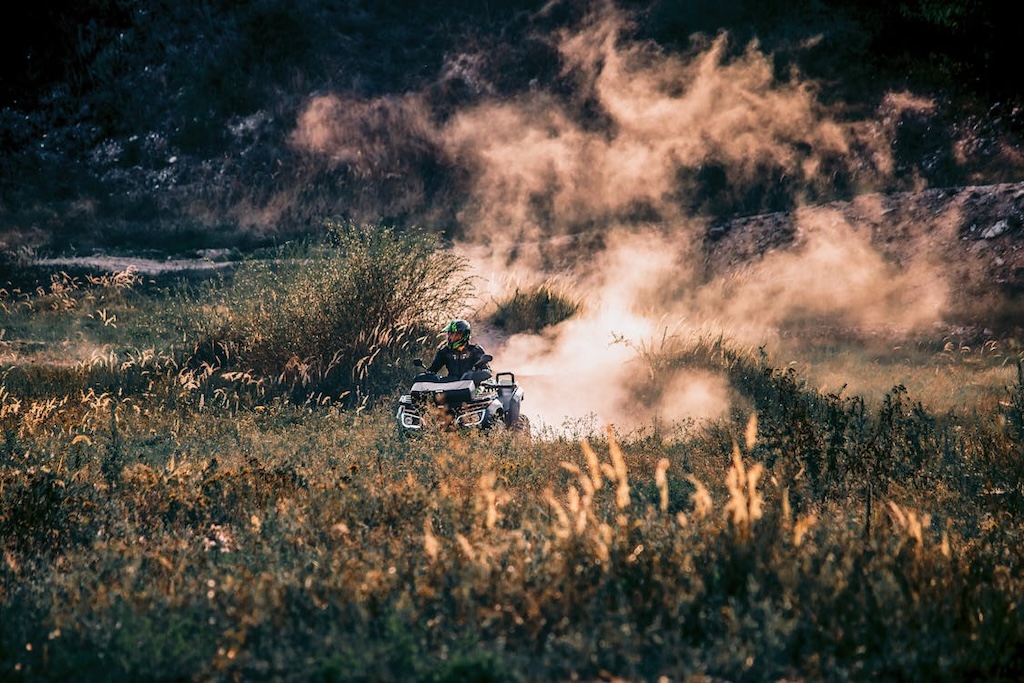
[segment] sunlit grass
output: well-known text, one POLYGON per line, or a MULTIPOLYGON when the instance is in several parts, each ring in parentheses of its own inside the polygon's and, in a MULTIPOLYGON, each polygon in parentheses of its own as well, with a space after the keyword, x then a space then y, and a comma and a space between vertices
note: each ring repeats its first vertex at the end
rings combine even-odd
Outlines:
POLYGON ((514 334, 522 332, 538 332, 549 326, 555 325, 577 314, 583 307, 582 298, 565 285, 554 280, 550 280, 537 285, 521 288, 517 287, 512 294, 496 302, 494 311, 490 316, 491 323, 497 328, 508 334, 514 334))
POLYGON ((827 344, 789 343, 772 353, 772 362, 793 367, 808 379, 810 385, 825 393, 834 392, 860 396, 875 404, 894 386, 903 385, 917 399, 939 412, 951 409, 992 409, 1007 396, 1005 388, 1014 383, 1017 363, 1024 359, 1024 352, 1017 340, 991 338, 974 345, 944 339, 900 342, 876 340, 870 342, 833 340, 827 344))
POLYGON ((31 287, 8 283, 0 292, 0 362, 9 363, 41 362, 66 364, 88 359, 106 347, 137 343, 141 345, 153 340, 140 322, 152 305, 136 293, 143 280, 134 269, 114 273, 72 275, 66 272, 49 274, 46 283, 31 287))
MULTIPOLYGON (((81 287, 72 306, 45 307, 53 292, 37 292, 23 311, 25 341, 56 319, 80 317, 88 295, 119 316, 106 352, 73 363, 8 362, 0 382, 0 678, 18 680, 280 679, 345 680, 703 680, 1021 679, 1024 476, 1024 388, 1012 346, 921 345, 894 356, 875 350, 829 366, 879 388, 877 395, 823 385, 761 350, 736 348, 720 335, 630 343, 652 378, 693 368, 722 375, 736 400, 728 413, 717 419, 619 433, 614 425, 525 441, 508 434, 428 432, 409 439, 396 430, 387 392, 354 407, 294 397, 282 376, 195 359, 176 335, 143 352, 125 344, 141 321, 174 320, 182 298, 167 291, 169 308, 133 289, 115 293, 81 287), (1003 399, 947 406, 937 399, 974 380, 1003 399), (948 378, 917 393, 912 380, 942 374, 948 378), (911 383, 900 386, 895 368, 906 368, 911 383)), ((844 345, 809 355, 810 376, 844 345)))
POLYGON ((427 677, 474 662, 490 675, 522 680, 600 676, 604 670, 632 680, 710 674, 741 680, 753 661, 773 678, 798 673, 814 679, 913 672, 926 678, 938 652, 960 671, 984 671, 989 681, 1017 670, 1005 654, 977 643, 1020 635, 1021 626, 1010 606, 1021 580, 1003 554, 1021 540, 1015 516, 992 525, 981 500, 919 496, 913 486, 838 500, 800 498, 783 464, 758 461, 764 419, 737 425, 735 440, 719 450, 699 435, 670 449, 653 442, 619 443, 612 435, 595 441, 522 444, 486 436, 434 434, 412 442, 398 439, 386 411, 363 413, 275 404, 241 413, 219 410, 151 411, 145 403, 98 402, 52 407, 41 417, 22 410, 4 416, 16 448, 6 450, 2 473, 4 545, 2 616, 6 625, 1 643, 5 673, 39 679, 85 672, 85 678, 128 677, 187 676, 261 678, 291 675, 345 679, 427 677), (986 566, 997 577, 995 586, 970 578, 986 566), (949 589, 971 597, 967 604, 941 599, 949 589), (887 639, 862 648, 882 626, 887 639))

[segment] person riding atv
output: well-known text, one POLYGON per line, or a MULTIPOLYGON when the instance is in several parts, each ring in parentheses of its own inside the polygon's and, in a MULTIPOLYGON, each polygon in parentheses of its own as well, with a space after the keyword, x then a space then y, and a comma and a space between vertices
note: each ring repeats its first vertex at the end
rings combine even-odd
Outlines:
POLYGON ((438 348, 431 364, 426 367, 420 358, 413 359, 413 365, 424 370, 414 377, 410 389, 399 397, 396 407, 396 420, 403 433, 418 432, 432 421, 430 406, 443 407, 441 424, 446 428, 478 428, 486 431, 498 424, 528 437, 530 433, 530 420, 520 412, 524 393, 512 372, 500 372, 493 376, 489 364, 493 359, 481 346, 470 343, 471 331, 470 325, 466 320, 458 319, 449 323, 443 331, 447 333, 447 341, 438 348), (444 366, 448 374, 441 378, 437 373, 444 366))
POLYGON ((463 319, 458 319, 450 322, 444 329, 447 334, 447 341, 438 348, 433 360, 427 368, 427 372, 436 373, 443 367, 447 368, 448 377, 459 378, 466 372, 476 369, 487 369, 486 364, 478 365, 486 353, 480 345, 470 343, 471 337, 471 327, 469 322, 463 319))

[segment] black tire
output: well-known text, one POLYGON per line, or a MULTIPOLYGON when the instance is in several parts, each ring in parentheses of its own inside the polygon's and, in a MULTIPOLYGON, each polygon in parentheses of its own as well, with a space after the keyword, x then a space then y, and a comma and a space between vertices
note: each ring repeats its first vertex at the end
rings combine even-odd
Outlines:
POLYGON ((506 428, 506 424, 503 413, 499 410, 492 419, 481 425, 481 430, 485 432, 498 432, 503 430, 506 428))
POLYGON ((513 424, 511 428, 518 438, 532 439, 531 427, 529 418, 526 416, 520 415, 513 424))

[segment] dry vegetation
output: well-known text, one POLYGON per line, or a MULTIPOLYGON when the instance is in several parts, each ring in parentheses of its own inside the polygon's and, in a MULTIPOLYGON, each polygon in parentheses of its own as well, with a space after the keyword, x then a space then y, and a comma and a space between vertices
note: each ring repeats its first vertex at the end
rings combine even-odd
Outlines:
POLYGON ((1024 378, 1020 340, 995 338, 986 327, 1018 335, 1024 278, 1021 107, 1015 53, 1021 26, 993 2, 791 3, 461 1, 401 3, 290 1, 167 3, 91 0, 31 5, 3 42, 15 67, 0 84, 0 600, 0 681, 771 681, 1021 681, 1024 674, 1024 378), (878 348, 847 333, 821 340, 798 362, 716 338, 619 339, 650 379, 631 398, 655 403, 686 370, 722 378, 731 408, 718 418, 624 429, 579 421, 525 440, 505 433, 399 435, 390 410, 414 357, 430 353, 440 322, 465 313, 474 282, 442 241, 472 234, 490 217, 503 237, 536 247, 550 271, 484 309, 499 334, 540 331, 586 312, 587 295, 546 277, 562 267, 554 236, 582 263, 606 247, 611 222, 643 227, 689 216, 700 220, 701 266, 712 279, 796 240, 790 209, 822 203, 870 236, 887 263, 936 248, 969 334, 878 348), (127 254, 232 248, 238 262, 186 278, 32 269, 35 256, 84 253, 95 247, 127 254), (597 163, 616 139, 650 152, 666 140, 628 137, 637 124, 656 133, 694 108, 683 96, 694 78, 687 56, 721 56, 712 95, 740 94, 694 119, 695 131, 637 165, 597 163), (667 159, 664 192, 643 181, 621 205, 600 204, 611 185, 582 185, 563 216, 556 201, 581 175, 635 180, 667 159), (766 126, 772 113, 784 133, 779 155, 728 154, 727 143, 766 126), (757 107, 791 93, 825 118, 801 119, 757 107), (848 147, 805 135, 801 121, 852 130, 848 147), (701 130, 722 108, 748 123, 708 141, 701 130), (573 139, 586 151, 560 176, 550 174, 567 155, 553 143, 573 139), (737 92, 734 67, 750 62, 763 79, 737 92), (631 67, 611 101, 605 87, 618 62, 631 67), (478 122, 481 138, 455 136, 467 122, 478 122), (498 176, 493 196, 476 184, 489 172, 498 176), (494 131, 508 135, 509 149, 489 147, 494 131), (525 137, 544 143, 538 154, 519 148, 525 137), (568 52, 602 42, 619 50, 568 52), (614 17, 614 33, 592 32, 614 17), (632 89, 653 74, 654 90, 632 89))
MULTIPOLYGON (((637 348, 639 360, 655 368, 700 367, 725 374, 736 398, 732 415, 713 421, 517 441, 506 435, 431 433, 407 440, 393 429, 389 393, 370 390, 357 405, 324 400, 326 385, 311 383, 299 395, 293 378, 244 366, 245 357, 200 358, 173 336, 143 352, 132 346, 144 329, 176 329, 170 321, 186 311, 217 310, 230 282, 211 289, 153 292, 128 274, 109 279, 54 279, 54 288, 3 297, 8 321, 21 321, 21 335, 91 321, 88 338, 117 331, 91 359, 59 365, 23 361, 5 366, 0 385, 0 678, 7 680, 477 680, 784 680, 1020 680, 1024 626, 1020 613, 1024 563, 1024 377, 1001 389, 1002 401, 968 411, 935 412, 899 385, 878 402, 812 390, 793 370, 774 369, 767 357, 734 350, 720 340, 637 348)), ((364 379, 387 377, 386 364, 367 361, 364 379)), ((377 355, 411 353, 405 341, 377 355)), ((352 249, 327 264, 363 253, 352 249)), ((318 267, 292 274, 299 282, 318 267)))

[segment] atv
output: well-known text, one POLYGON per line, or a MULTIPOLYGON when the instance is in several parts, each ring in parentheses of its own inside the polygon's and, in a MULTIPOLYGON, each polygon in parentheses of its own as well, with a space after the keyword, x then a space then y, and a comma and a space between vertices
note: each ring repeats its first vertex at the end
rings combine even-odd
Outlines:
MULTIPOLYGON (((408 393, 402 394, 396 405, 396 420, 399 428, 406 432, 418 432, 428 426, 436 426, 444 430, 475 429, 486 431, 496 428, 505 428, 529 435, 529 419, 519 411, 525 394, 516 382, 513 372, 500 372, 494 375, 486 366, 494 357, 486 353, 473 369, 456 378, 439 376, 435 373, 420 371, 414 378, 408 393)), ((414 358, 413 365, 419 368, 425 367, 421 358, 414 358)))

